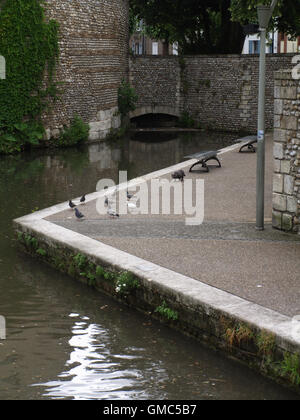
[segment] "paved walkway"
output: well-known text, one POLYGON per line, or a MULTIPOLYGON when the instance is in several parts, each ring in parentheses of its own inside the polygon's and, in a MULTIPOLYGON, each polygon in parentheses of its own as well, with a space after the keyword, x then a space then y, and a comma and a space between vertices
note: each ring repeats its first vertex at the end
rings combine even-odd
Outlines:
MULTIPOLYGON (((288 234, 274 230, 271 226, 273 160, 272 155, 272 137, 268 135, 266 147, 266 186, 265 207, 266 229, 262 232, 255 231, 256 195, 256 154, 248 153, 238 153, 238 148, 222 154, 222 169, 214 168, 208 173, 197 173, 189 174, 186 167, 187 178, 205 179, 205 215, 204 224, 197 226, 187 226, 184 220, 186 216, 179 216, 175 214, 151 216, 128 214, 112 220, 106 215, 99 215, 96 210, 95 200, 90 201, 79 209, 86 215, 85 220, 78 222, 69 208, 48 218, 52 222, 169 269, 281 313, 285 315, 292 316, 300 314, 300 292, 299 283, 300 261, 300 236, 288 234)), ((165 174, 164 178, 171 179, 170 174, 165 174)))

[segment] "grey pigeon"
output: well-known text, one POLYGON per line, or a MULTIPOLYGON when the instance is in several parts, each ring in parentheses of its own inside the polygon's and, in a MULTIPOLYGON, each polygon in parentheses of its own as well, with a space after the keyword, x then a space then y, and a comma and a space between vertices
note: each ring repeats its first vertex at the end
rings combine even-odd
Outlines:
POLYGON ((119 218, 119 214, 115 212, 115 211, 110 208, 109 208, 107 212, 108 215, 113 218, 119 218))
POLYGON ((69 207, 72 209, 75 207, 77 206, 71 201, 73 200, 69 200, 69 207))
POLYGON ((85 196, 86 195, 83 195, 80 200, 80 203, 84 204, 86 199, 85 196))
POLYGON ((75 209, 75 215, 78 220, 79 220, 85 217, 76 207, 75 209))
POLYGON ((177 170, 179 171, 174 171, 176 172, 172 173, 172 178, 174 179, 178 179, 182 182, 184 181, 184 177, 186 176, 183 170, 177 170))
POLYGON ((127 190, 127 199, 130 200, 133 196, 133 194, 130 194, 127 190))

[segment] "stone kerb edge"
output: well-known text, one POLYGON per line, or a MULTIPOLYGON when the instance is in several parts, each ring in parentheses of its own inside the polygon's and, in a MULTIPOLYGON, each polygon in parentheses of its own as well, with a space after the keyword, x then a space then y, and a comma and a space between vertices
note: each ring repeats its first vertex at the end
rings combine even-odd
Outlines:
POLYGON ((28 233, 41 236, 50 244, 57 244, 65 246, 90 258, 103 261, 117 269, 130 271, 136 275, 145 282, 154 284, 158 288, 172 293, 190 305, 199 305, 205 308, 205 312, 209 315, 211 312, 220 311, 236 318, 240 321, 250 323, 257 328, 266 330, 276 335, 281 341, 280 346, 287 351, 296 346, 300 351, 300 341, 293 340, 291 335, 292 327, 291 318, 246 300, 183 275, 144 260, 73 231, 44 220, 28 221, 23 218, 14 221, 16 227, 28 233))
MULTIPOLYGON (((274 336, 277 348, 284 352, 300 354, 300 337, 297 341, 292 335, 294 325, 291 318, 253 303, 234 295, 165 268, 159 266, 65 228, 43 219, 66 209, 66 202, 17 219, 13 221, 17 231, 29 233, 41 237, 51 246, 58 244, 69 249, 79 252, 91 259, 101 262, 118 270, 125 270, 131 272, 141 280, 144 288, 156 291, 164 296, 170 297, 171 301, 175 301, 178 305, 182 304, 186 308, 199 311, 199 316, 206 318, 208 323, 208 317, 219 318, 223 315, 240 323, 251 325, 255 331, 263 331, 274 336)), ((137 185, 154 177, 163 175, 175 170, 186 166, 195 160, 190 160, 131 181, 132 185, 137 185)), ((88 202, 104 195, 102 191, 88 195, 88 202)), ((237 149, 240 145, 234 145, 220 151, 220 154, 237 149)), ((127 185, 122 185, 118 187, 126 189, 127 185)))

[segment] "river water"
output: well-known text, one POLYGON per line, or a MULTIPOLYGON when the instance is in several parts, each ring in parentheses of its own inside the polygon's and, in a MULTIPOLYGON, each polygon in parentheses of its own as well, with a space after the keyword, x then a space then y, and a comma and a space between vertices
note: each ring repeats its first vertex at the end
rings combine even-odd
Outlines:
POLYGON ((185 155, 202 150, 216 149, 232 144, 234 137, 230 135, 197 133, 191 134, 158 134, 154 132, 149 135, 143 134, 111 143, 103 143, 79 149, 46 151, 0 158, 0 314, 6 319, 6 340, 0 340, 0 400, 57 399, 164 400, 271 399, 299 399, 296 395, 238 364, 165 327, 143 315, 119 304, 104 295, 99 294, 18 251, 13 240, 12 219, 86 193, 94 192, 98 179, 109 178, 118 181, 119 170, 128 170, 128 179, 181 162, 185 155))

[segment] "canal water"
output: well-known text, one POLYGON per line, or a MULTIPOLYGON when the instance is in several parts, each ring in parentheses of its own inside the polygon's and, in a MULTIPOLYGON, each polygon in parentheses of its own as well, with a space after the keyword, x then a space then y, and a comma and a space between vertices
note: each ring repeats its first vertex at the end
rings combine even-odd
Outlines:
POLYGON ((128 179, 178 163, 188 154, 202 150, 217 149, 232 144, 234 137, 230 135, 200 133, 164 134, 154 132, 147 134, 143 133, 115 142, 92 145, 79 149, 53 150, 0 158, 0 314, 6 318, 6 340, 0 340, 0 400, 57 399, 165 400, 270 399, 299 399, 296 395, 238 364, 163 326, 144 315, 120 305, 104 295, 99 294, 18 251, 13 238, 12 219, 86 193, 94 192, 98 179, 109 178, 118 181, 118 170, 128 170, 128 179))

